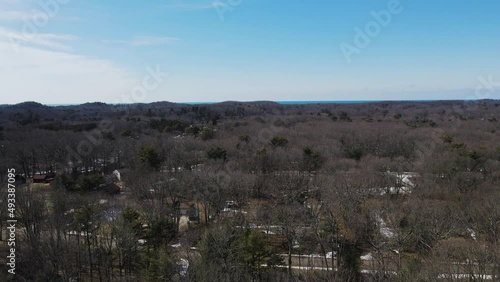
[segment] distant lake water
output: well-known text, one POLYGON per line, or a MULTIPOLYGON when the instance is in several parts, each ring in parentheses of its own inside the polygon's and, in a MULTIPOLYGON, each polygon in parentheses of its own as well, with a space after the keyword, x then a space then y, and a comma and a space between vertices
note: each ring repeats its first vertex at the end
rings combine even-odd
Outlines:
MULTIPOLYGON (((320 101, 267 101, 268 102, 274 102, 283 105, 304 105, 325 104, 360 104, 365 103, 388 102, 428 102, 439 101, 437 100, 382 100, 324 100, 320 101)), ((220 102, 185 102, 184 104, 196 105, 201 104, 215 104, 220 102)), ((240 101, 231 101, 237 103, 240 101)), ((251 101, 253 102, 259 102, 261 101, 251 101)), ((250 102, 250 101, 246 101, 246 102, 250 102)), ((266 102, 266 101, 262 101, 262 102, 266 102)))
MULTIPOLYGON (((227 101, 229 102, 240 103, 263 102, 274 102, 283 105, 304 105, 325 104, 359 104, 366 103, 389 102, 435 102, 441 100, 332 100, 310 101, 281 101, 263 100, 261 101, 227 101)), ((180 102, 177 104, 200 105, 204 104, 207 105, 221 103, 224 102, 180 102)))
POLYGON ((332 101, 276 101, 276 103, 284 105, 301 105, 320 104, 357 104, 366 103, 379 102, 383 102, 383 100, 334 100, 332 101))

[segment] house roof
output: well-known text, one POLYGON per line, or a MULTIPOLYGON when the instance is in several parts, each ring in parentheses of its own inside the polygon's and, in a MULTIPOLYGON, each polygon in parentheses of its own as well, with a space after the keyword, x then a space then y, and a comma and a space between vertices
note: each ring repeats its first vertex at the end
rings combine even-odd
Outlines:
POLYGON ((45 175, 34 175, 33 178, 35 180, 45 180, 47 177, 47 175, 43 174, 45 175))

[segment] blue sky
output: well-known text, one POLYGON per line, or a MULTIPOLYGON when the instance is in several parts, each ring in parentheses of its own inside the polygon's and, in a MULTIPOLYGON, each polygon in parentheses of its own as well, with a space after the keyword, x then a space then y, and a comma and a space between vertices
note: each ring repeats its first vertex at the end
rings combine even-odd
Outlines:
POLYGON ((77 103, 99 101, 116 103, 166 101, 184 102, 188 101, 315 100, 403 100, 500 98, 500 2, 492 0, 486 1, 363 0, 313 1, 286 0, 151 0, 147 1, 47 0, 0 0, 0 104, 33 100, 49 104, 77 103))

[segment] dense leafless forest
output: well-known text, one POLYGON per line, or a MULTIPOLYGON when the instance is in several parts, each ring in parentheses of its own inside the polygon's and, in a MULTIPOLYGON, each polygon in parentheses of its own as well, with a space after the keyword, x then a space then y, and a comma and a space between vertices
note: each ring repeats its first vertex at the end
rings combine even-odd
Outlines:
POLYGON ((48 107, 34 102, 0 106, 0 182, 2 186, 0 197, 0 280, 25 281, 500 281, 500 101, 482 100, 471 102, 456 101, 289 105, 263 102, 193 105, 162 102, 149 104, 117 105, 90 103, 77 106, 48 107), (16 176, 16 276, 7 276, 9 246, 7 182, 16 176))

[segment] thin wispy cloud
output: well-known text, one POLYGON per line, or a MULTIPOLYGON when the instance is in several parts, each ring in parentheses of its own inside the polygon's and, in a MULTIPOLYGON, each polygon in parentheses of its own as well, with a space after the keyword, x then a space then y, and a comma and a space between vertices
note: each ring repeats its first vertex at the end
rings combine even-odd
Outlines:
POLYGON ((35 11, 0 11, 0 20, 3 21, 14 21, 27 19, 31 19, 35 17, 43 16, 44 15, 42 12, 34 10, 35 11))
POLYGON ((130 40, 103 40, 102 42, 106 44, 121 44, 135 46, 146 46, 159 45, 176 43, 177 42, 181 40, 179 38, 171 37, 162 37, 146 36, 144 37, 136 37, 130 40))
POLYGON ((214 7, 214 1, 195 1, 177 0, 173 0, 168 4, 163 7, 167 8, 181 10, 186 10, 190 11, 198 10, 213 9, 214 7))
POLYGON ((33 33, 27 34, 0 26, 0 42, 10 43, 13 50, 21 45, 27 46, 44 47, 51 49, 59 50, 64 51, 69 51, 73 48, 64 42, 72 41, 78 39, 78 38, 72 35, 64 34, 38 33, 33 33))
POLYGON ((135 81, 128 71, 122 68, 111 61, 62 51, 51 50, 30 46, 19 46, 19 52, 13 52, 10 44, 0 40, 0 60, 1 64, 0 73, 2 80, 2 92, 14 94, 2 98, 2 103, 17 103, 28 100, 39 101, 42 96, 45 103, 59 104, 64 103, 83 102, 91 100, 108 101, 119 100, 121 94, 130 92, 135 81))
MULTIPOLYGON (((0 12, 0 21, 8 22, 17 21, 21 21, 25 20, 32 21, 35 19, 51 18, 54 16, 47 14, 40 10, 23 11, 17 10, 5 10, 0 12)), ((56 19, 66 21, 79 21, 83 19, 78 16, 58 16, 56 19)))

